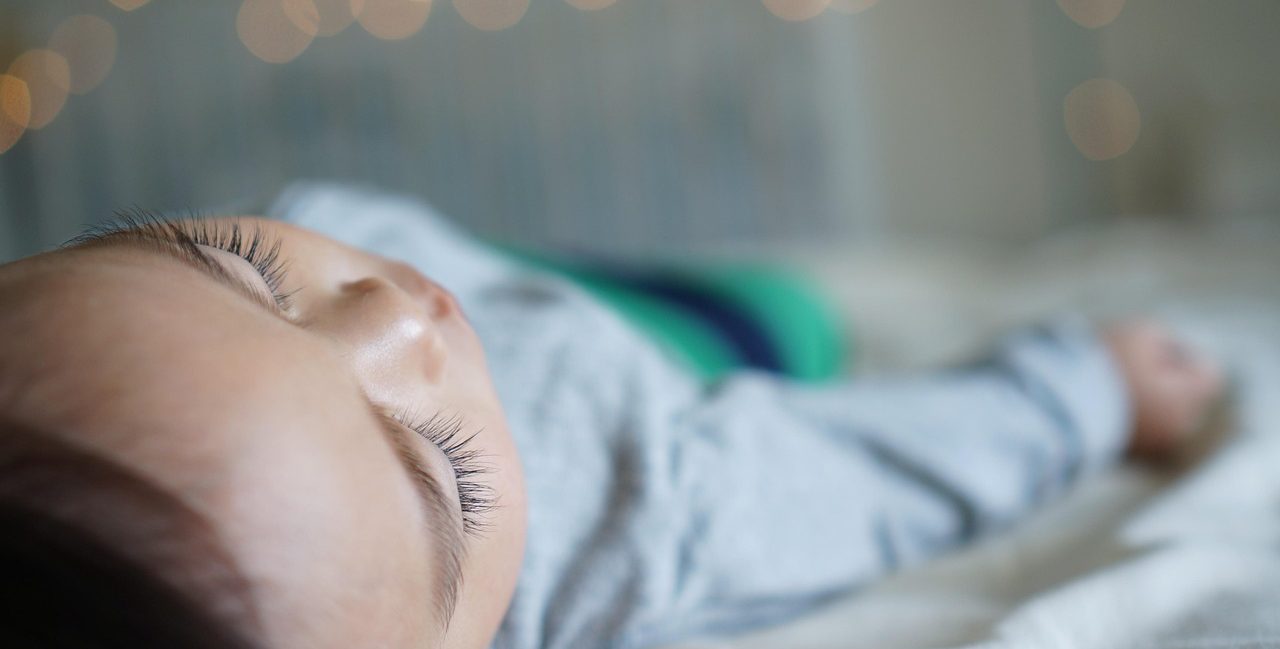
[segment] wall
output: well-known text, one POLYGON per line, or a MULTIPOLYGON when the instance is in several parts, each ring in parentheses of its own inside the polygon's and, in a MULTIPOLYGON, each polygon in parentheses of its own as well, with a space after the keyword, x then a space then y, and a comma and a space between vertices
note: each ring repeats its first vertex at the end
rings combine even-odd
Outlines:
POLYGON ((1229 2, 1207 2, 1196 0, 1132 0, 1114 24, 1106 30, 1102 50, 1109 74, 1129 84, 1144 111, 1144 136, 1129 155, 1119 161, 1114 187, 1121 210, 1129 213, 1182 215, 1198 219, 1243 219, 1280 216, 1280 34, 1280 4, 1271 0, 1233 0, 1229 2))
POLYGON ((117 207, 252 209, 294 177, 350 178, 428 197, 445 212, 488 236, 615 254, 673 255, 719 248, 752 249, 776 243, 927 237, 1016 242, 1123 213, 1177 214, 1280 213, 1275 177, 1277 77, 1270 72, 1280 48, 1272 33, 1280 6, 1271 1, 1130 0, 1113 23, 1091 30, 1072 22, 1055 2, 886 0, 854 16, 831 11, 806 22, 784 22, 757 0, 622 0, 603 10, 584 13, 559 0, 535 0, 517 26, 488 33, 466 25, 448 0, 437 0, 424 30, 405 42, 380 42, 356 27, 316 42, 295 61, 278 66, 255 59, 235 37, 236 2, 156 1, 128 14, 97 0, 12 0, 0 9, 0 56, 9 61, 25 48, 40 46, 62 18, 84 10, 110 18, 121 39, 115 68, 101 88, 70 101, 53 123, 0 156, 0 254, 5 258, 57 242, 117 207), (1063 127, 1063 99, 1078 83, 1100 75, 1115 78, 1131 90, 1142 114, 1142 131, 1132 151, 1113 160, 1089 161, 1076 150, 1063 127))

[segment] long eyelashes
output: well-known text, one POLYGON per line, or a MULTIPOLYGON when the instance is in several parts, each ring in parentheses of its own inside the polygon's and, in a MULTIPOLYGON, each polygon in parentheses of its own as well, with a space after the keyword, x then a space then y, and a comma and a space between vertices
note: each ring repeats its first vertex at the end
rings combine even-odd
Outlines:
POLYGON ((483 454, 471 444, 479 431, 464 433, 462 420, 456 416, 448 416, 438 413, 424 420, 416 420, 402 413, 396 416, 403 424, 440 449, 448 460, 453 470, 463 518, 464 528, 469 534, 477 534, 486 528, 486 514, 495 508, 494 491, 490 486, 477 481, 477 477, 492 470, 483 461, 483 454))
POLYGON ((282 289, 287 273, 287 262, 280 256, 281 241, 277 238, 268 238, 261 228, 255 227, 246 234, 244 228, 236 221, 185 220, 170 223, 175 227, 182 229, 194 243, 220 249, 241 257, 253 266, 269 288, 278 307, 288 313, 293 292, 286 293, 282 289))
POLYGON ((202 245, 219 249, 237 255, 253 266, 271 292, 275 303, 281 311, 289 312, 293 292, 283 291, 287 273, 287 262, 281 255, 281 241, 268 235, 262 228, 255 226, 248 230, 238 222, 230 220, 206 220, 193 215, 188 218, 171 220, 144 209, 135 208, 115 212, 115 222, 93 227, 65 245, 77 245, 101 240, 115 235, 130 234, 160 239, 186 246, 202 245))

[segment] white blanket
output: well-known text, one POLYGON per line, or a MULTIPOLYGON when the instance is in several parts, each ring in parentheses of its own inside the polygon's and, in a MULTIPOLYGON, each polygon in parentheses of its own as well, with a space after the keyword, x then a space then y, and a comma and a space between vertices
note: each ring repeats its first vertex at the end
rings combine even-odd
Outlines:
POLYGON ((1016 530, 875 585, 795 623, 738 638, 705 640, 684 647, 882 649, 962 647, 968 649, 1213 649, 1280 646, 1280 250, 1278 233, 1268 228, 1219 233, 1132 224, 1065 237, 1013 254, 994 249, 959 249, 953 244, 797 254, 793 256, 825 279, 855 323, 861 366, 870 372, 915 367, 957 358, 1003 327, 1067 308, 1104 316, 1137 310, 1159 314, 1199 345, 1226 361, 1234 381, 1232 413, 1216 422, 1223 441, 1181 469, 1160 471, 1127 466, 1082 486, 1016 530))

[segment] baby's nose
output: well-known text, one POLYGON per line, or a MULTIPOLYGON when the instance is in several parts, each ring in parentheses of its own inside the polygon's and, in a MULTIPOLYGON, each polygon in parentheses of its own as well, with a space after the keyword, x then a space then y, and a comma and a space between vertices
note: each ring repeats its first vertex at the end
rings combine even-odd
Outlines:
POLYGON ((442 371, 447 354, 437 319, 456 306, 447 292, 431 283, 405 285, 397 278, 390 280, 380 276, 370 276, 344 284, 329 329, 349 347, 356 371, 366 383, 366 388, 374 391, 375 385, 437 378, 442 371))
POLYGON ((459 310, 457 302, 451 293, 435 282, 423 275, 410 265, 402 262, 387 261, 386 274, 395 285, 420 302, 431 317, 438 320, 446 317, 459 310))

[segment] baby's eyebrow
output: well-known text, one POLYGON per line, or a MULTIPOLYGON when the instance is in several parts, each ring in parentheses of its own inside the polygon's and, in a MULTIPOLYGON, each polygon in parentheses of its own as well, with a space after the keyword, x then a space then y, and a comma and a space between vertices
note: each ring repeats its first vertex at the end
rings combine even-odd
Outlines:
POLYGON ((406 437, 411 432, 393 416, 366 399, 408 476, 413 483, 425 510, 429 531, 435 538, 438 589, 436 606, 438 618, 442 628, 446 630, 454 612, 462 580, 462 561, 465 548, 463 523, 460 516, 455 515, 441 484, 432 474, 425 469, 426 463, 406 437))

